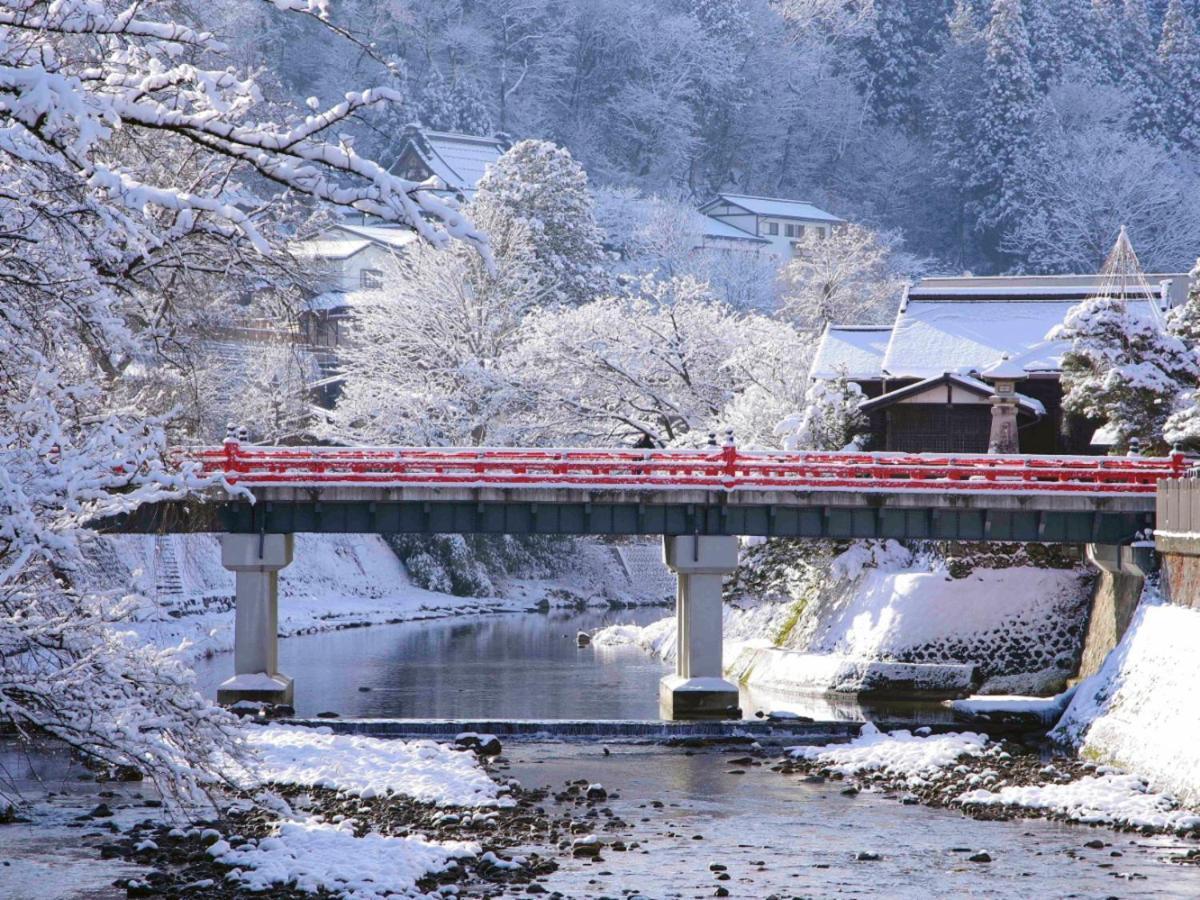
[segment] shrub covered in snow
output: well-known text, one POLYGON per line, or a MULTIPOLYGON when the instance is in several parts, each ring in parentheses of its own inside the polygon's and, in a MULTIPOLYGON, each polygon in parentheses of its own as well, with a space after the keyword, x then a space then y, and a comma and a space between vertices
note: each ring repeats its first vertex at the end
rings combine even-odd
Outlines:
POLYGON ((802 410, 784 419, 776 426, 775 433, 780 437, 786 450, 826 450, 863 449, 867 440, 868 419, 860 409, 866 398, 858 384, 851 382, 844 374, 833 380, 813 379, 806 392, 802 410))

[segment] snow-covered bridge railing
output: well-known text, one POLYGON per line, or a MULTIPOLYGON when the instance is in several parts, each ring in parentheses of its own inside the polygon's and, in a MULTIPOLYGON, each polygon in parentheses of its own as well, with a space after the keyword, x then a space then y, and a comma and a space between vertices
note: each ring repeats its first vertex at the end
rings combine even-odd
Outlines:
POLYGON ((636 491, 682 489, 718 491, 763 490, 978 493, 1154 494, 1159 480, 1181 477, 1188 465, 1182 453, 1164 457, 1018 456, 827 452, 755 452, 730 446, 698 449, 643 450, 587 449, 324 447, 285 448, 242 445, 231 441, 222 446, 182 452, 201 463, 206 472, 224 474, 230 482, 244 486, 317 486, 534 488, 636 491))
POLYGON ((1189 462, 1180 454, 1162 458, 849 453, 748 452, 732 446, 665 450, 476 448, 410 448, 262 447, 230 442, 221 447, 182 449, 177 454, 240 489, 229 493, 216 489, 191 500, 145 508, 95 527, 133 532, 200 531, 242 533, 448 533, 622 535, 751 535, 837 539, 867 538, 1124 543, 1154 525, 1156 484, 1185 474, 1189 462))

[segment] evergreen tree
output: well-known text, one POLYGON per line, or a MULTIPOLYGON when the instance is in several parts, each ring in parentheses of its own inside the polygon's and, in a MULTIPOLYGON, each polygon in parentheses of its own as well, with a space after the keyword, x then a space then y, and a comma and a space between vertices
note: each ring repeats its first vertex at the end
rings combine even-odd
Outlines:
POLYGON ((1051 337, 1072 342, 1070 350, 1064 355, 1062 367, 1063 408, 1066 412, 1104 421, 1115 433, 1115 448, 1123 452, 1136 437, 1144 450, 1166 452, 1168 419, 1181 408, 1186 391, 1196 389, 1200 368, 1195 351, 1146 313, 1149 304, 1138 299, 1133 309, 1125 295, 1143 296, 1147 285, 1124 228, 1103 267, 1104 283, 1098 294, 1073 307, 1051 337))
POLYGON ((518 143, 500 157, 479 183, 474 205, 503 220, 507 217, 526 224, 537 261, 538 274, 547 288, 550 302, 579 303, 606 291, 607 283, 602 231, 595 220, 593 199, 588 187, 587 175, 567 150, 545 141, 526 140, 518 143))
POLYGON ((1005 228, 1021 215, 1024 206, 1023 171, 1032 155, 1033 129, 1038 102, 1029 55, 1029 43, 1023 20, 1020 0, 993 0, 991 20, 985 33, 986 53, 983 73, 985 96, 983 108, 979 110, 978 135, 973 156, 975 162, 971 185, 976 191, 977 229, 983 234, 985 244, 996 247, 1005 228))
POLYGON ((924 101, 922 83, 945 38, 945 21, 951 5, 943 0, 893 0, 893 2, 875 5, 869 29, 859 44, 859 51, 865 66, 866 78, 863 84, 864 91, 878 121, 882 123, 913 126, 918 122, 924 101))
POLYGON ((1024 16, 1030 41, 1031 52, 1030 59, 1034 72, 1036 84, 1042 91, 1059 80, 1065 64, 1072 55, 1071 41, 1068 36, 1070 30, 1064 25, 1071 20, 1065 15, 1066 7, 1076 0, 1025 0, 1024 16))
POLYGON ((1168 137, 1190 151, 1200 150, 1200 38, 1197 34, 1195 21, 1182 0, 1171 0, 1166 12, 1158 51, 1166 86, 1164 116, 1168 137))
POLYGON ((487 135, 491 133, 492 123, 488 109, 477 86, 469 79, 461 78, 451 84, 435 69, 427 81, 421 96, 419 115, 421 123, 430 129, 476 135, 487 135))
MULTIPOLYGON (((1103 84, 1117 84, 1121 82, 1125 64, 1123 53, 1125 46, 1124 36, 1125 21, 1119 0, 1091 0, 1091 4, 1083 23, 1083 39, 1090 77, 1103 84)), ((1147 52, 1148 45, 1140 51, 1147 52)))
POLYGON ((1148 51, 1152 44, 1151 29, 1144 0, 1124 0, 1123 23, 1121 31, 1123 70, 1120 85, 1130 104, 1128 127, 1133 134, 1151 141, 1160 140, 1163 128, 1163 112, 1160 99, 1165 89, 1156 58, 1148 51))

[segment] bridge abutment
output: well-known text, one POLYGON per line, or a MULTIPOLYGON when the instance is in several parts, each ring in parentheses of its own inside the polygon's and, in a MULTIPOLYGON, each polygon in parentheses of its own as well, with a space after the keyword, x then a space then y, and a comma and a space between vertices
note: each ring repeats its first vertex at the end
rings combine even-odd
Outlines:
POLYGON ((664 536, 664 562, 677 575, 677 661, 675 674, 664 678, 660 686, 660 707, 666 719, 707 719, 740 718, 737 687, 723 678, 722 585, 724 577, 736 569, 738 558, 738 538, 729 536, 664 536))
POLYGON ((235 573, 236 583, 235 599, 234 676, 219 685, 217 699, 221 705, 231 705, 243 701, 292 706, 293 679, 278 672, 278 572, 291 563, 293 555, 293 534, 226 534, 221 537, 223 566, 235 573))

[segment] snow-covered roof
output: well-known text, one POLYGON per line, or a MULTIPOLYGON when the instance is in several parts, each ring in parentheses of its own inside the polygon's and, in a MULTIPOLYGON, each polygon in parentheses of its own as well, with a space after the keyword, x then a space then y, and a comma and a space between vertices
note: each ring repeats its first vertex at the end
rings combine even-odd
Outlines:
POLYGON ((337 223, 315 239, 299 241, 292 244, 291 251, 299 256, 330 260, 344 260, 373 245, 390 250, 401 250, 421 238, 412 228, 395 225, 365 225, 337 223))
POLYGON ((407 227, 391 225, 355 225, 344 223, 340 223, 333 228, 370 241, 374 243, 383 244, 394 249, 401 249, 421 239, 415 230, 407 227))
POLYGON ((700 215, 703 237, 716 239, 746 241, 761 244, 770 243, 767 239, 755 235, 733 225, 706 215, 700 215))
MULTIPOLYGON (((1060 371, 1068 342, 1046 340, 1046 335, 1066 318, 1068 311, 1087 295, 1065 299, 1003 299, 986 296, 943 298, 911 290, 898 312, 887 351, 883 356, 883 372, 890 378, 928 378, 944 372, 966 372, 982 370, 1000 360, 1005 354, 1026 373, 1060 371)), ((1157 300, 1129 300, 1129 308, 1147 317, 1162 317, 1157 300)))
MULTIPOLYGON (((992 298, 1025 299, 1083 299, 1096 295, 1102 288, 1109 296, 1114 292, 1110 277, 1102 274, 1071 274, 1061 275, 926 277, 910 289, 909 296, 929 298, 967 298, 981 296, 992 298)), ((1186 299, 1190 281, 1187 273, 1151 273, 1141 276, 1153 296, 1165 298, 1172 306, 1186 299)), ((1126 296, 1145 296, 1145 292, 1135 283, 1130 283, 1126 289, 1126 296)))
POLYGON ((699 208, 703 212, 707 212, 711 207, 724 203, 735 205, 755 215, 811 221, 838 223, 845 221, 808 202, 788 199, 726 193, 722 193, 699 208))
POLYGON ((838 326, 828 325, 824 331, 810 371, 810 377, 824 379, 836 378, 843 374, 853 380, 881 379, 882 375, 882 362, 892 330, 891 326, 838 326))
MULTIPOLYGON (((881 395, 863 403, 860 408, 864 411, 868 412, 889 406, 905 398, 918 395, 937 385, 947 383, 961 388, 980 397, 990 397, 994 392, 992 386, 977 378, 964 374, 952 372, 944 372, 915 383, 881 395)), ((1024 412, 1039 417, 1045 416, 1046 412, 1044 405, 1037 399, 1018 393, 1016 397, 1019 408, 1024 412)))
POLYGON ((338 291, 334 290, 321 293, 304 301, 305 308, 312 312, 348 309, 373 303, 378 300, 379 292, 366 290, 350 291, 338 291))
POLYGON ((360 239, 334 237, 329 239, 321 238, 295 242, 291 248, 292 252, 298 256, 342 260, 350 257, 371 245, 371 241, 360 239))
POLYGON ((423 130, 409 139, 411 146, 432 172, 452 190, 471 193, 485 173, 488 166, 494 163, 505 152, 506 146, 504 142, 495 138, 454 133, 423 130))

